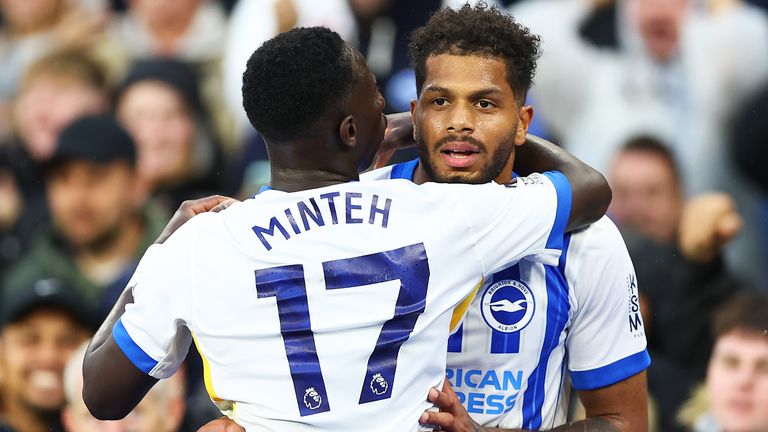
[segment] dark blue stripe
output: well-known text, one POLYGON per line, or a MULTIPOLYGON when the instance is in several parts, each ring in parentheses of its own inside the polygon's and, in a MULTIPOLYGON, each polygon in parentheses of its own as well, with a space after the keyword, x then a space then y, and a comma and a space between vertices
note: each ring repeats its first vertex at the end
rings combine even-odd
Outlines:
POLYGON ((458 353, 462 351, 463 333, 463 322, 454 333, 449 336, 448 343, 448 352, 458 353))
POLYGON ((258 299, 275 297, 280 321, 280 327, 300 415, 307 416, 329 411, 330 407, 323 376, 317 353, 308 307, 303 265, 290 265, 286 266, 255 270, 256 290, 258 299), (316 393, 318 399, 314 399, 312 391, 316 393))
POLYGON ((147 375, 158 363, 137 345, 130 336, 124 326, 121 320, 118 320, 113 328, 112 335, 114 340, 129 360, 140 370, 147 375))
POLYGON ((557 207, 555 221, 547 241, 546 248, 562 250, 563 248, 562 241, 568 221, 570 217, 572 201, 572 193, 570 185, 566 177, 562 173, 555 171, 548 171, 543 174, 551 180, 555 187, 557 196, 557 207))
POLYGON ((545 397, 545 389, 547 368, 552 351, 558 346, 560 337, 565 328, 567 321, 570 305, 568 299, 569 288, 566 281, 564 271, 567 259, 567 247, 570 242, 570 234, 558 242, 564 246, 558 267, 545 266, 546 283, 548 304, 546 318, 545 337, 537 366, 529 377, 523 399, 523 429, 529 429, 536 430, 540 429, 542 421, 542 410, 545 397))
POLYGON ((390 179, 400 179, 413 180, 413 176, 416 168, 419 162, 419 158, 410 161, 399 163, 393 166, 390 177, 390 179))
MULTIPOLYGON (((510 333, 502 332, 492 329, 490 354, 504 354, 519 353, 520 349, 520 331, 510 333)), ((493 278, 493 284, 500 280, 507 279, 521 281, 521 277, 519 263, 495 274, 493 278)), ((534 305, 528 305, 529 308, 534 305)))
POLYGON ((635 375, 646 369, 650 364, 651 360, 647 350, 644 350, 625 358, 605 366, 596 369, 584 371, 571 371, 570 374, 573 387, 577 390, 593 390, 611 385, 635 375))

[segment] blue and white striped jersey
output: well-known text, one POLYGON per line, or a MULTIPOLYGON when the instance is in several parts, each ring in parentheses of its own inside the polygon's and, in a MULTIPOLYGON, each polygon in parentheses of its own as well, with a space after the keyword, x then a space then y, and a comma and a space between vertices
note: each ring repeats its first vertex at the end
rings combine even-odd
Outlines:
MULTIPOLYGON (((486 426, 537 430, 550 428, 565 423, 571 386, 578 390, 589 390, 614 384, 646 369, 650 363, 639 305, 634 269, 619 231, 608 217, 580 231, 565 235, 563 252, 556 266, 525 260, 488 275, 470 307, 462 324, 449 338, 447 376, 458 396, 474 420, 486 426)), ((366 173, 363 181, 395 178, 412 179, 418 159, 366 173)))
POLYGON ((458 322, 483 276, 527 257, 554 264, 561 254, 563 233, 570 211, 570 186, 561 172, 530 176, 514 185, 417 185, 405 180, 357 182, 293 193, 269 190, 219 213, 204 213, 190 220, 162 245, 151 246, 129 284, 135 297, 112 332, 115 341, 139 369, 156 378, 165 378, 176 370, 193 338, 204 359, 205 381, 212 399, 248 431, 361 431, 417 431, 420 414, 431 405, 425 399, 430 388, 443 383, 450 327, 458 322))

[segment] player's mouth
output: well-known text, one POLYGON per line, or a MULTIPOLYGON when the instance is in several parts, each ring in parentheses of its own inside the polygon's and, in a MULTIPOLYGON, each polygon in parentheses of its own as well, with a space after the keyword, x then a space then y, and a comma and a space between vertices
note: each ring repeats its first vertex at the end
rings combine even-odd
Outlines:
POLYGON ((453 141, 446 144, 440 148, 440 154, 444 163, 452 168, 466 168, 472 166, 476 161, 480 152, 480 148, 477 146, 467 142, 453 141))

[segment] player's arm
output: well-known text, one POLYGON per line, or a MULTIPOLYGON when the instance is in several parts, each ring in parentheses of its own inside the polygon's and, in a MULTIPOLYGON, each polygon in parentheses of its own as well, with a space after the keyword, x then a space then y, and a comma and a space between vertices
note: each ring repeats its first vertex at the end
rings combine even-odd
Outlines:
MULTIPOLYGON (((579 392, 579 396, 586 409, 588 418, 556 427, 551 432, 644 432, 648 430, 647 421, 647 410, 643 401, 640 406, 630 406, 639 402, 634 392, 645 394, 645 372, 603 389, 590 392, 579 392)), ((430 389, 428 399, 440 408, 440 412, 426 411, 420 419, 420 423, 438 426, 445 432, 529 432, 522 429, 506 429, 482 426, 472 420, 446 379, 442 390, 430 389)))
POLYGON ((93 416, 101 420, 114 420, 124 418, 141 400, 158 380, 139 370, 128 358, 116 343, 112 335, 113 329, 124 312, 126 305, 133 303, 133 295, 131 289, 126 289, 122 294, 106 319, 94 336, 86 352, 83 367, 83 400, 93 416))
POLYGON ((564 231, 570 231, 594 223, 604 215, 610 203, 612 194, 607 181, 602 174, 577 158, 556 145, 542 138, 529 134, 524 145, 516 147, 515 162, 515 172, 524 176, 535 172, 558 171, 564 174, 570 185, 572 197, 570 217, 564 231))
MULTIPOLYGON (((139 370, 118 345, 113 336, 113 330, 125 312, 127 305, 134 303, 133 292, 130 288, 124 291, 99 329, 94 336, 86 352, 83 370, 84 377, 83 398, 88 408, 95 417, 105 420, 118 419, 123 417, 133 409, 155 383, 157 379, 139 370)), ((181 205, 155 243, 160 245, 166 240, 179 228, 194 216, 208 211, 219 212, 236 201, 232 198, 216 195, 209 197, 186 201, 181 205)))

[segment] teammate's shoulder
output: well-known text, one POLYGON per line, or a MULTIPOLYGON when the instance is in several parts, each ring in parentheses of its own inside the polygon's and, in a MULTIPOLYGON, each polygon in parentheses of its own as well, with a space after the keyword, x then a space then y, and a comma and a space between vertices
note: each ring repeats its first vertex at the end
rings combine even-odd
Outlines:
POLYGON ((368 181, 375 181, 379 180, 390 179, 391 177, 394 166, 386 166, 380 168, 371 170, 363 173, 359 176, 361 182, 368 181))
POLYGON ((618 247, 626 249, 621 233, 613 221, 608 216, 604 216, 592 224, 573 233, 570 242, 571 246, 578 251, 589 252, 611 251, 618 247))

